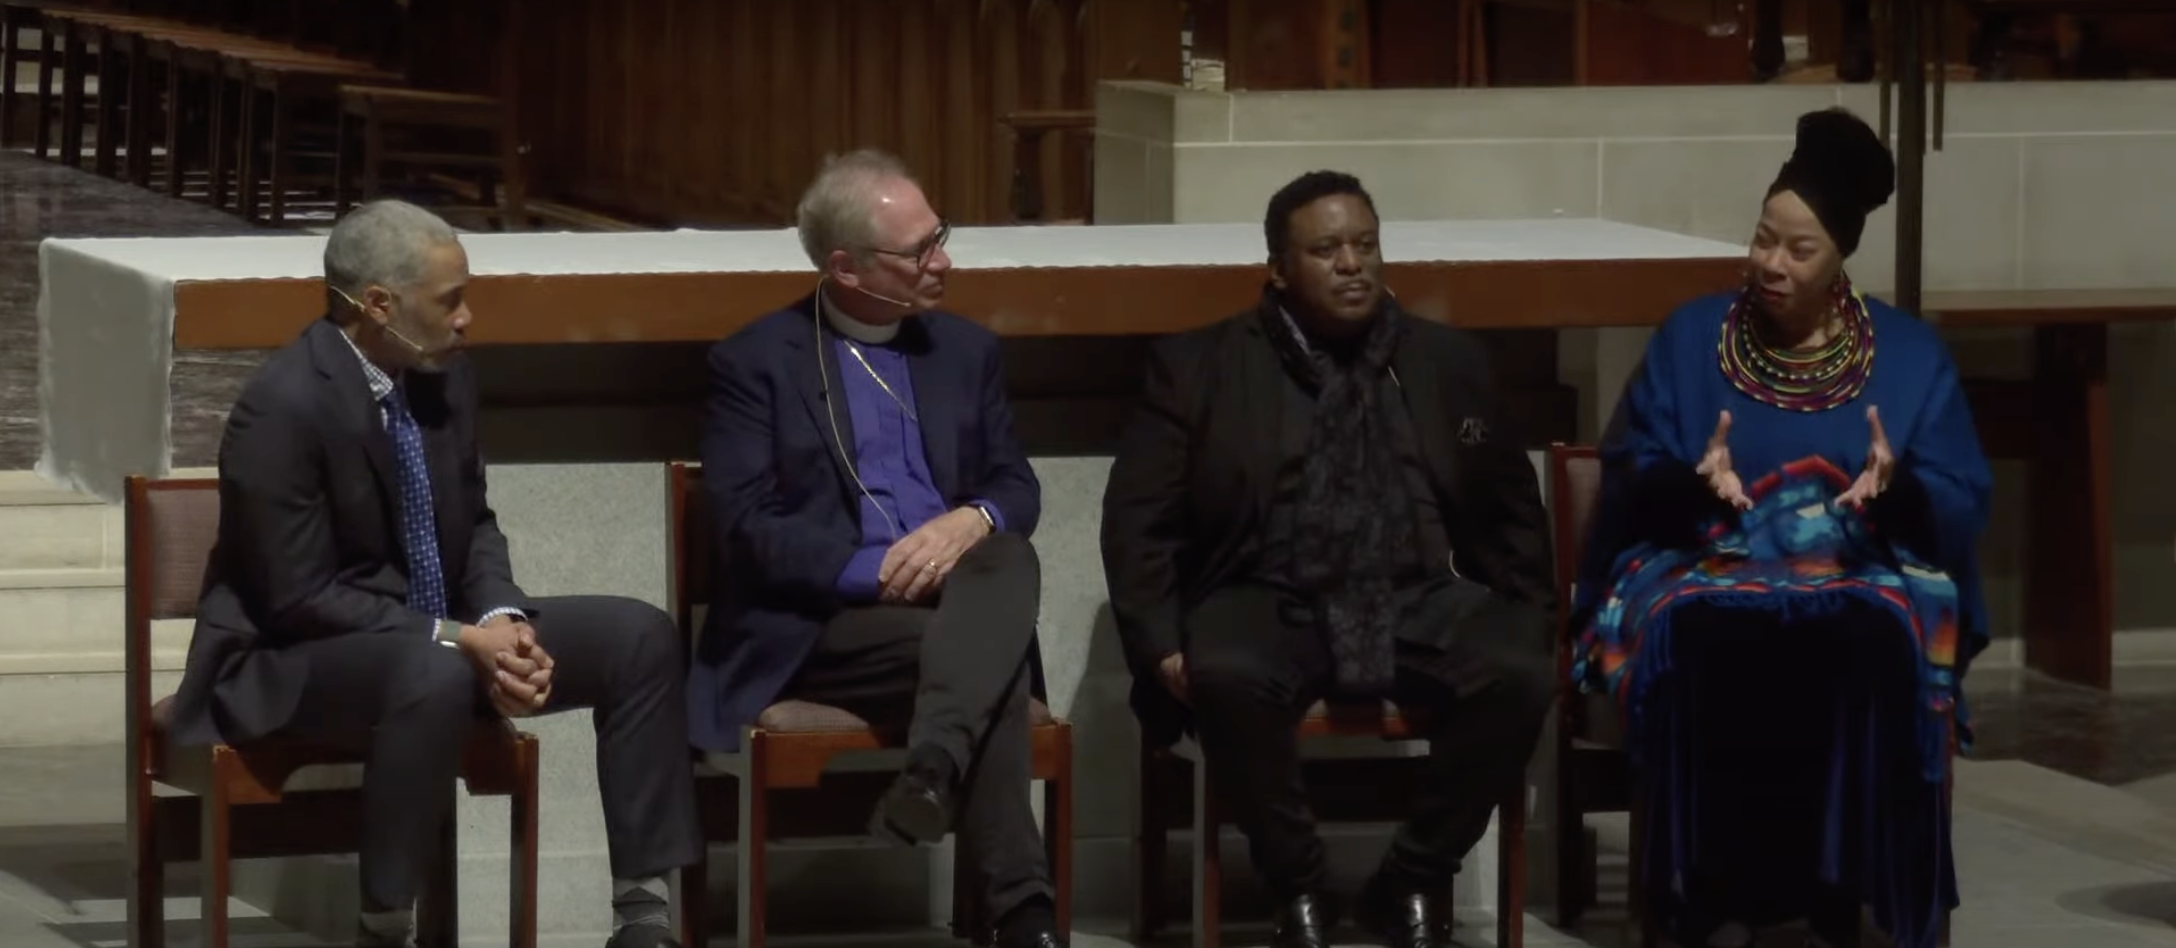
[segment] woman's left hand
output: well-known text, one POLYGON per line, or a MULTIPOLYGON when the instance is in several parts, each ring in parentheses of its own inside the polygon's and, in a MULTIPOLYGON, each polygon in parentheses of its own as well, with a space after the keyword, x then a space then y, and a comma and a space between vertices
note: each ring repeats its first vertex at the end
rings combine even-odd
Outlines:
POLYGON ((1896 460, 1875 406, 1868 406, 1866 413, 1872 435, 1865 468, 1848 490, 1837 498, 1837 505, 1863 511, 1866 504, 1886 490, 1890 483, 1896 464, 1896 460))

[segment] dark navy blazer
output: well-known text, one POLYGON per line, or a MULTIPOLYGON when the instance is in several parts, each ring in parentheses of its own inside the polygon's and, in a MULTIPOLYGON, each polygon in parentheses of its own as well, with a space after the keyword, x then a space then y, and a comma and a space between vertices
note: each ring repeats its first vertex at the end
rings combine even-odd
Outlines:
MULTIPOLYGON (((716 596, 702 629, 687 684, 691 743, 714 751, 737 751, 744 727, 780 695, 807 657, 824 622, 843 607, 837 588, 838 576, 860 544, 859 493, 839 455, 856 443, 834 352, 818 344, 813 294, 721 341, 710 350, 701 447, 704 483, 717 529, 716 596)), ((997 336, 952 313, 931 312, 908 318, 894 344, 907 355, 927 461, 937 490, 952 507, 985 498, 1003 511, 1005 529, 1031 537, 1040 516, 1040 487, 1016 436, 1002 377, 997 336)))

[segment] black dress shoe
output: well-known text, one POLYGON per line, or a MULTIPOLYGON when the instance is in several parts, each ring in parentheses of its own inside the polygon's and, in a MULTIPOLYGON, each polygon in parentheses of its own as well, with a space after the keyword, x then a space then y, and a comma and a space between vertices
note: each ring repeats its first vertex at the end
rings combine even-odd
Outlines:
POLYGON ((1432 901, 1426 893, 1406 886, 1397 886, 1379 874, 1369 881, 1356 908, 1356 920, 1391 948, 1444 948, 1451 943, 1444 929, 1438 922, 1432 901))
POLYGON ((606 948, 681 948, 679 942, 671 937, 670 930, 663 926, 646 924, 633 924, 621 928, 613 934, 606 944, 606 948))
POLYGON ((869 826, 872 835, 909 845, 940 842, 950 830, 952 823, 953 768, 950 759, 934 748, 922 747, 910 752, 908 765, 887 791, 872 815, 869 826))
POLYGON ((1278 914, 1275 921, 1275 932, 1272 943, 1273 948, 1328 948, 1327 932, 1335 925, 1328 906, 1321 898, 1310 895, 1302 895, 1289 902, 1278 914))

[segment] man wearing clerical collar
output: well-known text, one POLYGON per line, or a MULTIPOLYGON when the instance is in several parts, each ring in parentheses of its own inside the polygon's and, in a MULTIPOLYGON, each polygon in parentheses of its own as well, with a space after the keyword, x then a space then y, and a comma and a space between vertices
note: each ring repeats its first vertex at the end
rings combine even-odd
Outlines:
POLYGON ((1485 830, 1493 807, 1516 792, 1554 690, 1549 631, 1553 594, 1546 524, 1533 465, 1507 423, 1482 344, 1463 332, 1405 314, 1384 286, 1379 216, 1361 183, 1345 173, 1315 172, 1296 179, 1271 199, 1265 222, 1270 278, 1257 305, 1229 320, 1159 341, 1151 350, 1141 408, 1124 431, 1104 499, 1103 554, 1114 614, 1135 677, 1134 704, 1147 740, 1163 745, 1192 730, 1234 821, 1250 840, 1254 864, 1277 902, 1276 944, 1282 948, 1323 946, 1336 911, 1326 891, 1324 855, 1300 777, 1296 727, 1315 701, 1394 702, 1431 744, 1414 816, 1403 825, 1356 905, 1359 921, 1398 948, 1444 945, 1451 876, 1485 830))
POLYGON ((1040 565, 1029 539, 1040 513, 1040 486, 1014 434, 994 333, 939 310, 951 261, 945 246, 950 231, 904 166, 888 155, 864 151, 828 160, 804 195, 796 213, 800 240, 821 275, 814 293, 722 341, 712 350, 702 444, 703 478, 726 548, 720 579, 724 593, 707 620, 690 680, 694 741, 713 750, 733 751, 767 705, 790 698, 841 707, 874 722, 907 724, 909 764, 870 817, 871 832, 903 842, 935 842, 955 826, 980 868, 1000 947, 1047 948, 1062 945, 1050 875, 1030 805, 1030 707, 1040 679, 1034 639, 1040 596, 1040 565))

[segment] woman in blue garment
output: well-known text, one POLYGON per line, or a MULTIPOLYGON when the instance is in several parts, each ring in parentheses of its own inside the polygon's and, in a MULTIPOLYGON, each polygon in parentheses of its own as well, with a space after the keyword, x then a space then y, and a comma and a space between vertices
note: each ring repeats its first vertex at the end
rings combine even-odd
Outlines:
POLYGON ((1613 692, 1626 712, 1648 834, 1637 878, 1654 922, 1685 945, 1745 945, 1760 928, 1808 919, 1814 943, 1856 944, 1865 910, 1900 948, 1932 946, 1956 898, 1945 781, 1961 709, 1960 678, 1987 636, 1974 550, 1987 516, 1991 478, 1951 357, 1931 327, 1854 289, 1844 269, 1870 214, 1892 195, 1895 163, 1877 136, 1852 114, 1835 108, 1800 118, 1795 151, 1768 191, 1749 247, 1746 285, 1683 305, 1658 329, 1604 439, 1602 496, 1575 596, 1576 676, 1584 687, 1613 692))

